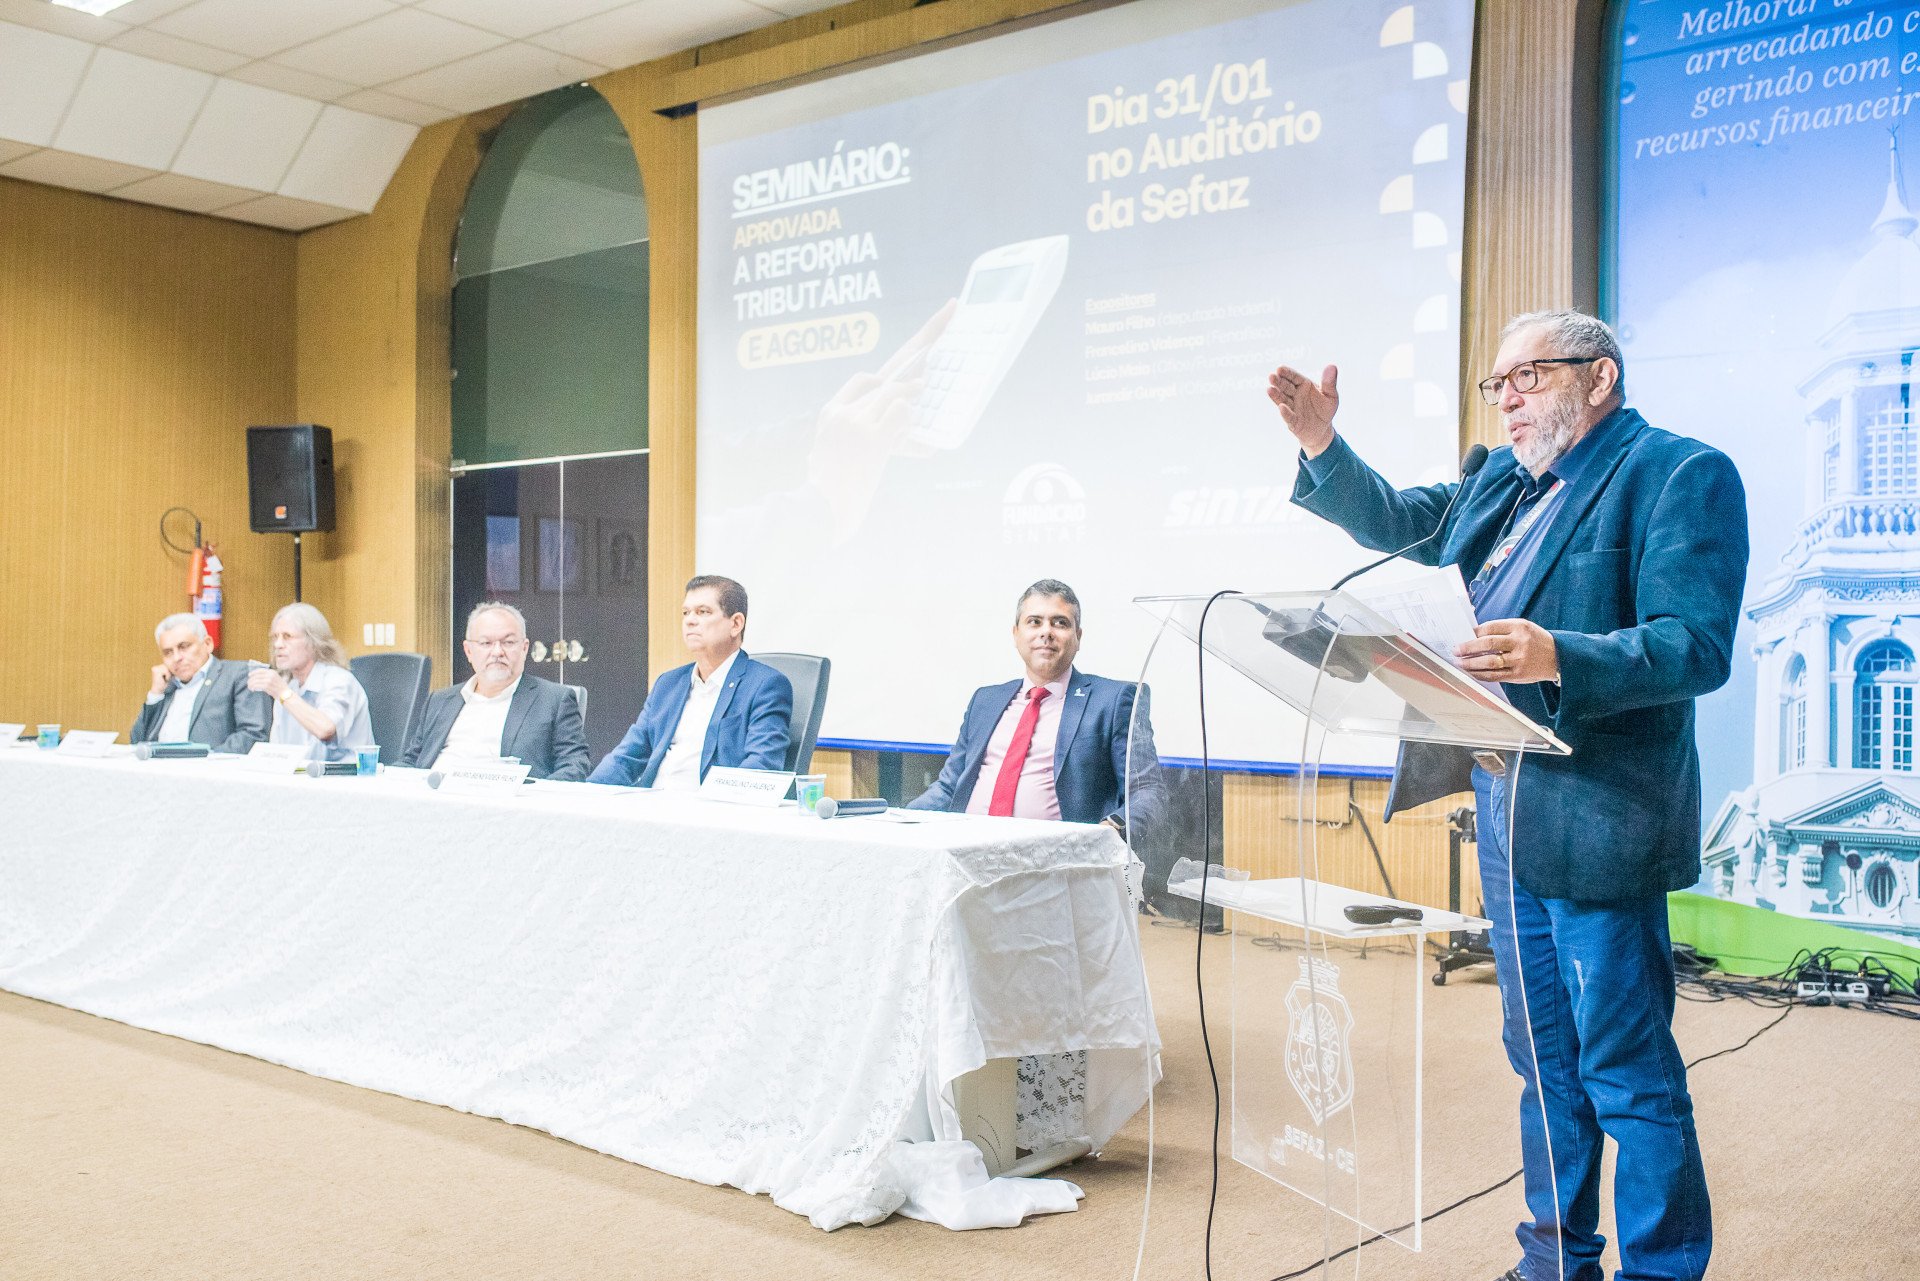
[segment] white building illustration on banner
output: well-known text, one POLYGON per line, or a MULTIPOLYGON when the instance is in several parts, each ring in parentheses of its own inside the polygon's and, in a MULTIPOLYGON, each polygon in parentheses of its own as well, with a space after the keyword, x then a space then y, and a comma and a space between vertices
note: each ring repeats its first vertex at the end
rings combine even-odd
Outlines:
POLYGON ((1914 404, 1920 354, 1920 223, 1903 197, 1898 150, 1890 140, 1889 183, 1868 250, 1843 277, 1830 305, 1817 368, 1797 387, 1806 411, 1805 512, 1792 543, 1747 609, 1756 629, 1755 783, 1726 798, 1705 834, 1705 888, 1724 899, 1905 939, 1920 939, 1920 773, 1916 772, 1916 687, 1920 685, 1920 407, 1914 404))

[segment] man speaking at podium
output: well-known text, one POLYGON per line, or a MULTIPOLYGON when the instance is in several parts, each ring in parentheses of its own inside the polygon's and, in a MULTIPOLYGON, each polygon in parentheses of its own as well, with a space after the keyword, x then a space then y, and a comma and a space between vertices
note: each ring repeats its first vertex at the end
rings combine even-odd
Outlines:
POLYGON ((1675 993, 1665 893, 1691 886, 1700 876, 1700 783, 1692 701, 1725 683, 1748 557, 1744 488, 1730 459, 1701 443, 1653 427, 1624 403, 1624 363, 1613 333, 1597 318, 1567 311, 1524 314, 1508 323, 1482 398, 1500 410, 1509 442, 1458 484, 1395 491, 1334 432, 1338 371, 1328 366, 1319 383, 1286 366, 1271 375, 1269 394, 1302 449, 1294 501, 1346 529, 1360 544, 1432 564, 1461 566, 1481 624, 1456 654, 1467 673, 1502 682, 1514 706, 1571 745, 1571 756, 1471 757, 1461 748, 1403 743, 1387 813, 1472 787, 1477 799, 1481 879, 1503 1002, 1505 1048, 1523 1083, 1520 1120, 1529 1218, 1517 1231, 1523 1258, 1502 1281, 1602 1281, 1599 1194, 1603 1134, 1616 1142, 1615 1209, 1622 1278, 1698 1279, 1712 1245, 1709 1200, 1682 1062, 1670 1030, 1675 993))

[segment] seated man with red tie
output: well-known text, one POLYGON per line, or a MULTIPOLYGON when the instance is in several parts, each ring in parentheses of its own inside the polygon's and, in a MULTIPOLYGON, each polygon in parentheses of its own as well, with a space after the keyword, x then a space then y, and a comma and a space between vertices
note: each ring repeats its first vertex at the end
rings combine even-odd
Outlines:
MULTIPOLYGON (((1166 792, 1152 738, 1145 687, 1082 673, 1072 667, 1082 639, 1080 602, 1070 586, 1057 580, 1043 579, 1025 590, 1017 606, 1012 636, 1026 673, 1021 679, 981 688, 972 696, 955 745, 934 785, 907 806, 983 815, 1104 823, 1138 838, 1152 827, 1165 806, 1166 792)), ((1016 1144, 1022 1150, 1037 1151, 1083 1136, 1081 1109, 1086 1093, 1086 1053, 1082 1051, 1019 1058, 1017 1072, 1016 1144)))
POLYGON ((1090 823, 1105 822, 1123 832, 1150 827, 1165 805, 1165 790, 1153 746, 1146 689, 1136 684, 1081 673, 1072 668, 1082 640, 1080 602, 1069 585, 1045 578, 1025 590, 1017 607, 1012 637, 1026 672, 1022 679, 980 688, 972 697, 954 747, 935 783, 907 807, 1090 823))

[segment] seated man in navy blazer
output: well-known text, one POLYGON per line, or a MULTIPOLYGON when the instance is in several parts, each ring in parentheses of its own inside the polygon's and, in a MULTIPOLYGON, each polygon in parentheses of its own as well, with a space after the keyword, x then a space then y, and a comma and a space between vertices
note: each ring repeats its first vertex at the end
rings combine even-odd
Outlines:
POLYGON ((688 581, 682 612, 683 640, 696 661, 665 673, 655 682, 638 719, 615 749, 597 765, 587 781, 608 784, 677 789, 696 789, 713 766, 782 770, 789 745, 793 692, 787 676, 750 658, 741 647, 747 620, 748 596, 738 581, 707 574, 688 581))
POLYGON ((1404 743, 1388 803, 1389 813, 1470 787, 1477 794, 1480 874, 1504 1012, 1505 1049, 1522 1083, 1520 1121, 1528 1219, 1516 1232, 1523 1258, 1501 1281, 1601 1281, 1600 1193, 1604 1136, 1618 1144, 1613 1199, 1622 1276, 1698 1281, 1707 1267, 1712 1235, 1707 1184, 1682 1060, 1670 1029, 1676 998, 1666 895, 1699 879, 1701 788, 1693 701, 1727 682, 1748 557, 1745 491, 1730 459, 1702 443, 1654 427, 1625 403, 1623 351, 1605 323, 1574 311, 1514 317, 1479 391, 1500 413, 1509 442, 1460 483, 1396 490, 1334 431, 1338 372, 1330 365, 1317 381, 1285 366, 1273 373, 1269 392, 1301 450, 1295 502, 1341 526, 1364 545, 1462 569, 1481 624, 1455 654, 1465 672, 1502 684, 1514 707, 1558 734, 1572 754, 1503 757, 1426 743, 1404 743))
POLYGON ((529 647, 524 615, 512 605, 489 601, 478 606, 469 614, 462 648, 475 674, 466 683, 434 692, 400 762, 409 767, 430 768, 447 759, 493 760, 511 757, 530 767, 530 778, 575 781, 585 778, 591 762, 578 701, 566 686, 523 673, 529 647))
POLYGON ((189 612, 167 616, 154 630, 162 661, 152 667, 150 692, 129 734, 129 742, 196 742, 221 752, 243 754, 268 737, 274 707, 267 695, 248 689, 248 666, 244 661, 215 659, 209 634, 202 620, 189 612))
POLYGON ((1152 741, 1145 691, 1139 685, 1081 673, 1072 668, 1082 639, 1080 602, 1071 588, 1059 580, 1042 579, 1021 594, 1012 635, 1025 670, 1024 678, 981 688, 972 696, 954 747, 935 783, 907 807, 1091 823, 1106 822, 1120 830, 1145 831, 1164 808, 1165 791, 1152 741), (1129 760, 1129 728, 1133 733, 1132 764, 1129 760))

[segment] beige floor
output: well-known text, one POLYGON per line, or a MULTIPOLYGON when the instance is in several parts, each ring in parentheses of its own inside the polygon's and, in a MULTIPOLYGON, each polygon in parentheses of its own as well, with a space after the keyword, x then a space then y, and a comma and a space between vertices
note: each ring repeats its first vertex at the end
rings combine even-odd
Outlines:
MULTIPOLYGON (((522 1129, 347 1086, 0 993, 0 1279, 187 1278, 1125 1278, 1132 1275, 1145 1185, 1146 1116, 1138 1117, 1102 1158, 1071 1170, 1088 1195, 1080 1211, 1006 1231, 956 1233, 903 1219, 824 1235, 761 1197, 684 1182, 522 1129)), ((1693 1082, 1717 1214, 1716 1277, 1901 1281, 1919 1275, 1920 1025, 1856 1012, 1801 1009, 1745 1050, 1700 1066, 1693 1082)), ((1497 995, 1487 978, 1462 977, 1428 995, 1427 1194, 1432 1208, 1496 1180, 1517 1166, 1513 1081, 1496 1046, 1497 995)), ((1143 932, 1167 1056, 1156 1112, 1157 1152, 1145 1277, 1199 1277, 1210 1105, 1192 995, 1192 933, 1158 927, 1143 932)), ((1215 1227, 1214 1278, 1261 1281, 1319 1258, 1320 1218, 1301 1198, 1226 1160, 1215 1227)), ((1517 1184, 1434 1221, 1420 1256, 1378 1243, 1363 1251, 1362 1277, 1489 1280, 1511 1263, 1517 1184)), ((1689 1058, 1740 1042, 1774 1014, 1731 1002, 1681 1005, 1677 1033, 1689 1058)), ((1289 983, 1295 963, 1286 952, 1243 953, 1243 979, 1267 963, 1289 983)), ((1210 939, 1210 991, 1225 992, 1225 949, 1210 939)), ((1351 1258, 1327 1275, 1353 1277, 1351 1258)))

